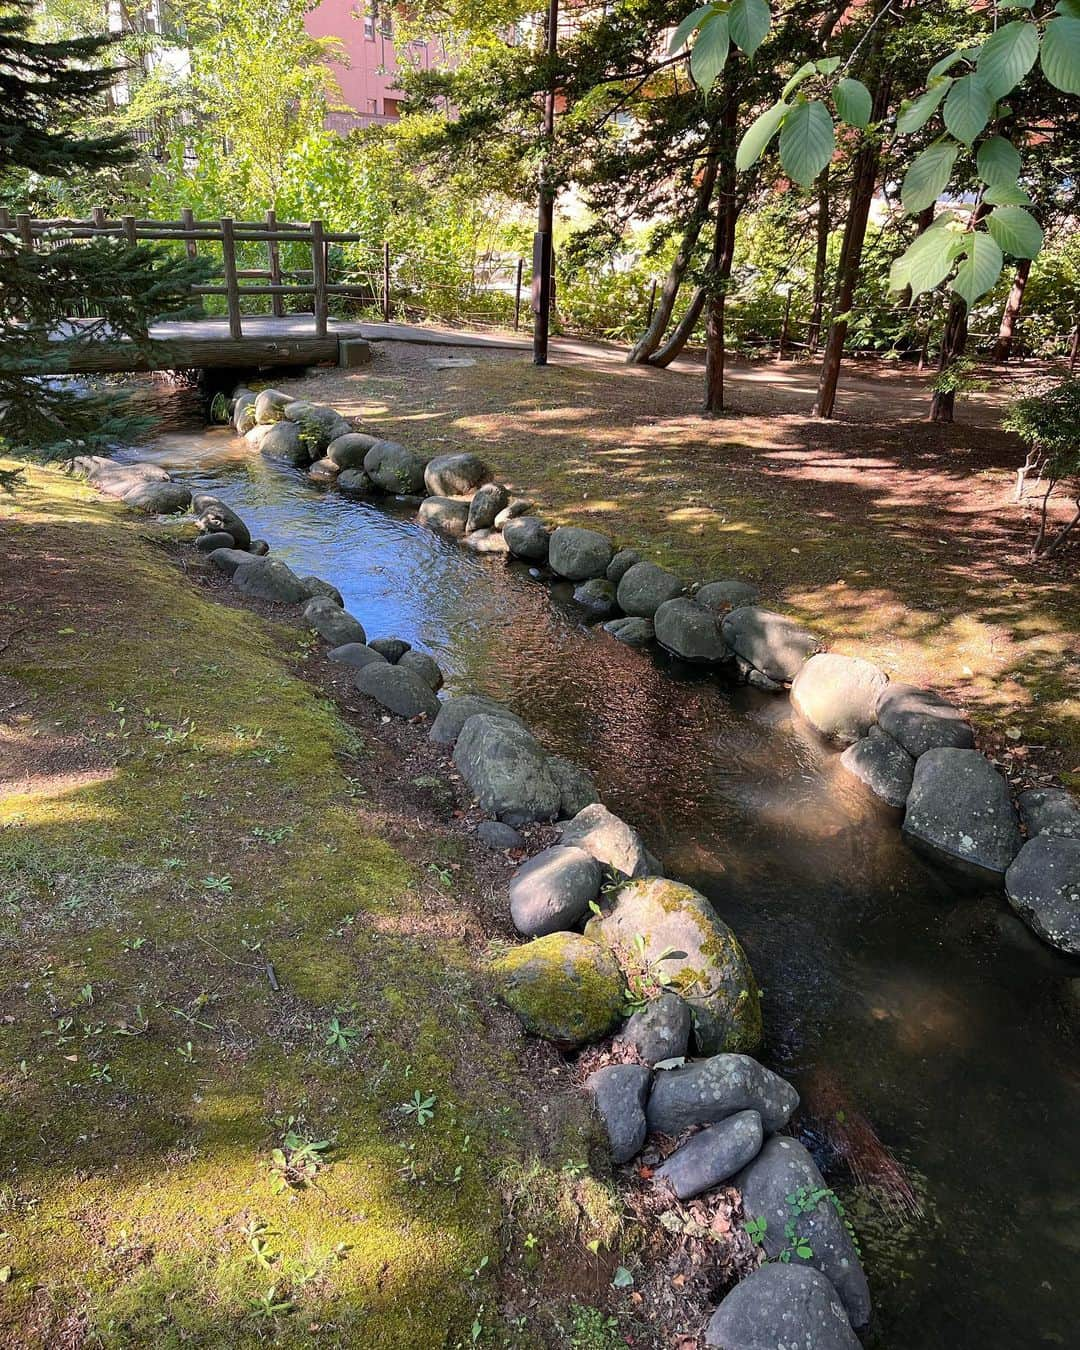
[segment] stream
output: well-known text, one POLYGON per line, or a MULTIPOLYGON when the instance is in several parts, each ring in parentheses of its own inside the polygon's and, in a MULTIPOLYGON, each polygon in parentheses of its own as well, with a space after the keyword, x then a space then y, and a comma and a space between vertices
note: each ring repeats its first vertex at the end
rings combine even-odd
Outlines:
POLYGON ((606 805, 636 826, 672 876, 701 890, 742 940, 763 990, 768 1063, 796 1083, 808 1112, 805 1139, 829 1171, 859 1234, 876 1309, 870 1345, 891 1350, 999 1350, 1080 1344, 1076 1291, 1080 1245, 1080 1076, 1076 1056, 1080 1019, 1080 967, 1041 944, 1011 912, 1000 892, 970 890, 915 855, 900 839, 899 814, 881 805, 839 768, 837 754, 794 720, 789 702, 611 640, 571 601, 569 585, 551 586, 501 558, 481 558, 415 524, 412 508, 352 501, 260 456, 225 428, 166 431, 137 455, 161 463, 192 488, 220 495, 298 574, 316 573, 336 585, 371 637, 397 635, 434 654, 452 692, 476 691, 499 698, 524 717, 545 744, 589 768, 606 805), (870 1181, 894 1165, 889 1193, 851 1185, 834 1152, 837 1135, 848 1140, 870 1181))

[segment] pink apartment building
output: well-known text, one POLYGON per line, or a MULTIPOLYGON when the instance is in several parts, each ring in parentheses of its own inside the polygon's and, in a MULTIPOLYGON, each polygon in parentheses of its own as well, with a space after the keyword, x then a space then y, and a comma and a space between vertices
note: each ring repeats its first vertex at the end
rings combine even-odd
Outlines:
POLYGON ((348 54, 349 66, 335 65, 334 69, 347 110, 328 115, 327 124, 332 130, 343 132, 377 123, 392 122, 398 118, 402 93, 394 82, 400 66, 415 66, 428 70, 437 64, 441 50, 438 43, 421 41, 407 44, 400 58, 395 46, 391 15, 381 10, 377 0, 321 0, 320 4, 306 15, 305 26, 314 37, 332 36, 340 41, 348 54))

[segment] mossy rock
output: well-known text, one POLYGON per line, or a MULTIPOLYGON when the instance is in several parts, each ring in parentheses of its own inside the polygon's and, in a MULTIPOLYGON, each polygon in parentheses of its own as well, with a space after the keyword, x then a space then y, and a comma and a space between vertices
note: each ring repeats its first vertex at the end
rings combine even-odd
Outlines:
POLYGON ((628 965, 641 965, 636 938, 644 939, 644 957, 652 973, 666 976, 670 988, 682 996, 692 1008, 696 1046, 702 1054, 712 1055, 723 1051, 753 1053, 763 1040, 759 991, 747 958, 736 936, 715 912, 707 899, 688 885, 661 878, 644 876, 621 887, 610 910, 589 920, 584 935, 610 948, 628 965))
POLYGON ((556 932, 510 950, 495 960, 491 967, 500 998, 515 1012, 528 1032, 568 1047, 578 1047, 597 1040, 613 1029, 622 1016, 624 983, 619 966, 609 951, 595 942, 572 932, 556 932))

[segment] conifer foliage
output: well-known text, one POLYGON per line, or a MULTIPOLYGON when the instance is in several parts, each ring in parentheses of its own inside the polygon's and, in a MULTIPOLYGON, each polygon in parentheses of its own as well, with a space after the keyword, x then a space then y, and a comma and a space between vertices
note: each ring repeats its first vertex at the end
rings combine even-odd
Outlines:
MULTIPOLYGON (((142 420, 132 415, 123 396, 113 391, 78 388, 53 377, 68 363, 55 338, 67 332, 71 343, 129 340, 145 345, 149 324, 159 316, 183 312, 190 301, 190 286, 205 275, 204 264, 110 238, 43 246, 32 253, 24 250, 15 234, 0 232, 0 452, 51 458, 100 449, 135 432, 142 420), (96 316, 91 322, 64 329, 65 317, 82 312, 96 316)), ((16 202, 34 178, 61 177, 77 169, 101 170, 124 162, 131 154, 123 136, 85 137, 71 129, 100 101, 116 74, 104 60, 112 40, 106 36, 46 42, 34 39, 31 6, 24 0, 0 0, 0 199, 16 202)))

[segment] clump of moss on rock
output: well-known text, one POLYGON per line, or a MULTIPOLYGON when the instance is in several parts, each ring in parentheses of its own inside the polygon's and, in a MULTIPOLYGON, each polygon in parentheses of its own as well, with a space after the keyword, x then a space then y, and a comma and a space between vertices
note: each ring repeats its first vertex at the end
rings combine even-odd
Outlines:
POLYGON ((617 1024, 624 1010, 624 983, 619 966, 611 954, 600 945, 573 932, 558 932, 510 949, 492 961, 491 970, 500 997, 517 1015, 528 1032, 568 1047, 582 1046, 603 1037, 617 1024))

